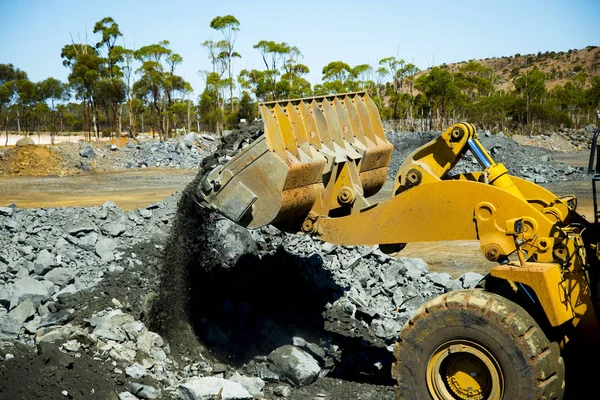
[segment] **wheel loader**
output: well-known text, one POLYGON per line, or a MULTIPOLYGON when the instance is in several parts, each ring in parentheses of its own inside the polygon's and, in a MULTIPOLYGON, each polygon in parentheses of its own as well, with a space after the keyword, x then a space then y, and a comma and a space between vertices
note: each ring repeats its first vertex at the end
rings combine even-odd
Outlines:
MULTIPOLYGON (((244 228, 255 229, 269 224, 283 231, 312 236, 333 244, 378 246, 381 251, 395 255, 409 242, 478 240, 483 257, 496 263, 476 288, 451 291, 426 303, 404 324, 394 348, 395 361, 391 367, 397 399, 472 400, 495 399, 563 399, 568 382, 564 359, 568 346, 596 343, 600 326, 596 312, 598 304, 598 214, 595 199, 596 174, 594 178, 594 216, 590 221, 578 213, 576 196, 558 196, 532 182, 510 175, 503 163, 496 163, 480 143, 474 125, 458 122, 405 158, 392 182, 387 178, 393 145, 387 140, 376 105, 365 91, 309 98, 260 103, 259 107, 265 133, 230 160, 204 173, 196 192, 201 205, 213 209, 244 228), (469 151, 481 166, 480 171, 453 175, 452 168, 469 151)), ((595 173, 595 140, 590 159, 590 173, 595 173)))

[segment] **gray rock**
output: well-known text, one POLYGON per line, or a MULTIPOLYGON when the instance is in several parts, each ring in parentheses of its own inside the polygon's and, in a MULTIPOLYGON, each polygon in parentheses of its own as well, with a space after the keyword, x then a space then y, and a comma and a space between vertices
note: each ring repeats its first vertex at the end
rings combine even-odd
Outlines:
POLYGON ((138 208, 138 212, 142 217, 147 219, 148 218, 152 217, 152 210, 146 209, 144 209, 138 208))
POLYGON ((0 207, 0 215, 8 216, 12 216, 13 214, 14 209, 10 207, 0 207))
POLYGON ((41 322, 41 318, 37 315, 35 315, 33 319, 29 321, 24 323, 23 325, 26 331, 31 334, 35 334, 40 326, 41 322))
POLYGON ((392 296, 392 300, 395 306, 400 306, 404 300, 404 292, 402 287, 397 287, 394 291, 392 296))
POLYGON ((218 395, 221 390, 221 400, 252 400, 254 396, 248 392, 246 388, 239 383, 222 378, 212 377, 194 377, 179 385, 179 392, 181 400, 214 400, 218 395))
POLYGON ((69 297, 70 296, 75 293, 79 291, 78 290, 74 284, 69 284, 64 287, 54 294, 54 298, 60 302, 62 300, 69 297))
POLYGON ((462 281, 463 288, 473 288, 483 279, 483 275, 473 272, 467 272, 463 274, 458 278, 462 281))
POLYGON ((151 354, 155 348, 159 348, 163 346, 164 342, 162 338, 159 334, 144 329, 140 333, 137 338, 137 349, 143 353, 147 354, 151 354))
POLYGON ((61 287, 65 286, 73 281, 76 274, 75 270, 71 268, 58 267, 53 269, 44 275, 44 279, 49 281, 61 287))
POLYGON ((140 400, 136 396, 127 391, 128 392, 123 392, 118 394, 118 396, 119 400, 140 400))
POLYGON ((268 359, 273 370, 289 382, 297 386, 309 385, 316 380, 321 369, 318 362, 308 353, 292 345, 286 345, 276 349, 268 355, 268 359))
POLYGON ((220 256, 225 266, 233 266, 242 255, 253 253, 257 250, 257 245, 252 236, 247 230, 226 219, 221 219, 216 222, 214 228, 214 236, 222 239, 214 243, 214 247, 220 256))
POLYGON ((16 141, 16 146, 19 147, 30 145, 34 145, 35 144, 33 140, 30 137, 26 136, 16 141))
POLYGON ((427 277, 436 285, 440 287, 444 287, 444 288, 448 287, 449 283, 452 279, 452 277, 450 274, 446 273, 433 272, 428 274, 427 273, 427 277))
POLYGON ((407 272, 414 271, 419 271, 422 275, 428 273, 428 264, 424 260, 416 258, 400 258, 398 261, 407 268, 407 272))
POLYGON ((51 295, 46 285, 42 282, 30 277, 26 277, 18 280, 12 285, 13 294, 13 298, 16 298, 19 302, 26 299, 29 299, 37 306, 48 299, 51 295))
POLYGON ((384 339, 397 339, 400 331, 402 327, 398 321, 388 318, 378 319, 374 320, 371 324, 371 329, 374 334, 378 337, 384 339))
POLYGON ((197 138, 196 135, 196 133, 192 132, 183 137, 183 141, 185 145, 189 148, 191 148, 194 144, 197 138))
POLYGON ((139 379, 146 375, 146 369, 143 365, 136 363, 126 368, 125 369, 126 375, 134 379, 139 379))
POLYGON ((123 313, 120 309, 112 310, 106 313, 95 314, 89 321, 90 325, 95 328, 93 332, 96 336, 115 341, 120 342, 127 340, 127 336, 122 327, 125 324, 131 323, 135 320, 131 315, 123 313))
POLYGON ((85 219, 83 220, 79 220, 72 224, 67 227, 66 230, 69 234, 74 235, 81 233, 89 232, 94 231, 96 230, 96 226, 91 220, 85 219))
POLYGON ((78 246, 87 251, 93 251, 95 250, 95 246, 99 236, 97 232, 91 232, 79 238, 77 242, 78 246))
POLYGON ((131 393, 140 398, 144 399, 153 400, 158 398, 161 394, 161 390, 149 385, 145 385, 133 382, 127 382, 125 386, 131 393))
POLYGON ((127 226, 124 221, 123 218, 122 220, 115 222, 110 222, 102 226, 102 232, 107 235, 114 237, 119 236, 127 230, 127 226))
POLYGON ((102 261, 107 263, 112 261, 115 259, 114 252, 119 243, 117 239, 106 238, 102 238, 96 243, 95 248, 96 253, 102 260, 102 261))
POLYGON ((16 339, 18 336, 22 326, 22 323, 18 322, 12 317, 8 315, 0 316, 0 339, 16 339))
POLYGON ((36 313, 36 307, 30 299, 26 299, 26 300, 22 302, 9 312, 8 315, 12 317, 16 321, 21 324, 31 317, 36 313))
POLYGON ((17 246, 17 250, 23 255, 26 256, 32 254, 33 250, 33 247, 28 245, 24 245, 26 246, 17 246))
POLYGON ((21 227, 21 222, 14 219, 10 219, 5 221, 4 222, 4 226, 7 230, 11 232, 15 232, 19 230, 21 227))
POLYGON ((257 377, 249 377, 240 375, 237 371, 234 375, 229 378, 230 381, 236 382, 240 384, 245 388, 246 388, 251 395, 257 397, 263 395, 262 391, 266 383, 261 379, 257 377))
POLYGON ((281 385, 276 387, 273 390, 274 395, 278 396, 279 397, 289 397, 291 394, 291 388, 288 386, 281 385))
POLYGON ((49 252, 49 251, 45 249, 39 252, 34 263, 34 270, 37 275, 42 275, 53 269, 51 268, 57 265, 56 256, 49 252))
POLYGON ((90 145, 86 145, 81 149, 79 153, 81 157, 90 158, 94 158, 96 155, 94 151, 90 145))

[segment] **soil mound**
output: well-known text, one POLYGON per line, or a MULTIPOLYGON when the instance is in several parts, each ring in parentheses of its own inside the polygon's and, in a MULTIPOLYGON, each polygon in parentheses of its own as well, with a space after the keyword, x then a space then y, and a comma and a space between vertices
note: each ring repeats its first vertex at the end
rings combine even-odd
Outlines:
POLYGON ((62 158, 52 149, 44 146, 30 145, 20 146, 10 149, 5 152, 0 160, 0 175, 9 176, 43 176, 64 175, 65 173, 61 165, 63 162, 62 158))

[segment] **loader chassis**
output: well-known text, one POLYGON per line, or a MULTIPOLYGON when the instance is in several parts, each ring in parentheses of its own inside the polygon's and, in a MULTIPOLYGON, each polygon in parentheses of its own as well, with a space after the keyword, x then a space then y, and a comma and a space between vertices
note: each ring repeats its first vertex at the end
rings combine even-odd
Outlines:
POLYGON ((478 240, 484 257, 498 263, 478 289, 456 291, 440 296, 421 307, 402 329, 394 353, 397 360, 392 369, 398 399, 473 399, 562 398, 565 388, 565 371, 561 351, 572 336, 591 339, 599 337, 596 312, 597 228, 576 212, 577 201, 574 196, 559 197, 537 185, 510 175, 504 165, 495 162, 481 145, 474 127, 467 123, 454 124, 434 140, 414 151, 401 165, 388 193, 378 193, 386 183, 393 146, 385 136, 377 108, 367 93, 355 93, 262 103, 260 109, 265 129, 263 135, 230 161, 206 173, 196 191, 202 205, 215 209, 234 222, 251 229, 271 224, 284 231, 312 235, 334 244, 379 246, 381 250, 399 251, 406 242, 454 240, 478 240), (481 171, 451 176, 452 169, 469 150, 481 165, 481 171))

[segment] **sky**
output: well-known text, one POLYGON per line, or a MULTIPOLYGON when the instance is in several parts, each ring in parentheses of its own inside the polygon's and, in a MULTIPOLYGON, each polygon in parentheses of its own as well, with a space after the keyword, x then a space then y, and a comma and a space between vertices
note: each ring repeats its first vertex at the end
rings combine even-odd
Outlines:
POLYGON ((410 62, 423 69, 442 64, 483 58, 583 48, 590 45, 599 45, 600 0, 523 0, 519 1, 461 0, 397 0, 341 1, 333 0, 271 1, 197 0, 193 1, 81 0, 0 0, 0 63, 9 63, 27 72, 30 80, 38 82, 51 76, 66 82, 70 71, 62 65, 61 48, 72 41, 96 43, 99 36, 93 33, 94 23, 109 15, 117 22, 124 37, 117 43, 133 49, 168 39, 172 51, 183 56, 183 62, 175 72, 191 83, 197 97, 204 87, 204 78, 199 71, 212 69, 205 50, 200 44, 206 40, 221 40, 221 33, 210 28, 209 23, 215 16, 234 15, 241 23, 234 49, 243 57, 235 60, 234 72, 244 69, 265 69, 260 54, 253 46, 261 40, 284 42, 298 47, 304 55, 303 62, 311 70, 307 78, 313 85, 321 82, 321 68, 332 61, 344 61, 350 65, 369 64, 376 68, 380 59, 391 56, 410 62))

